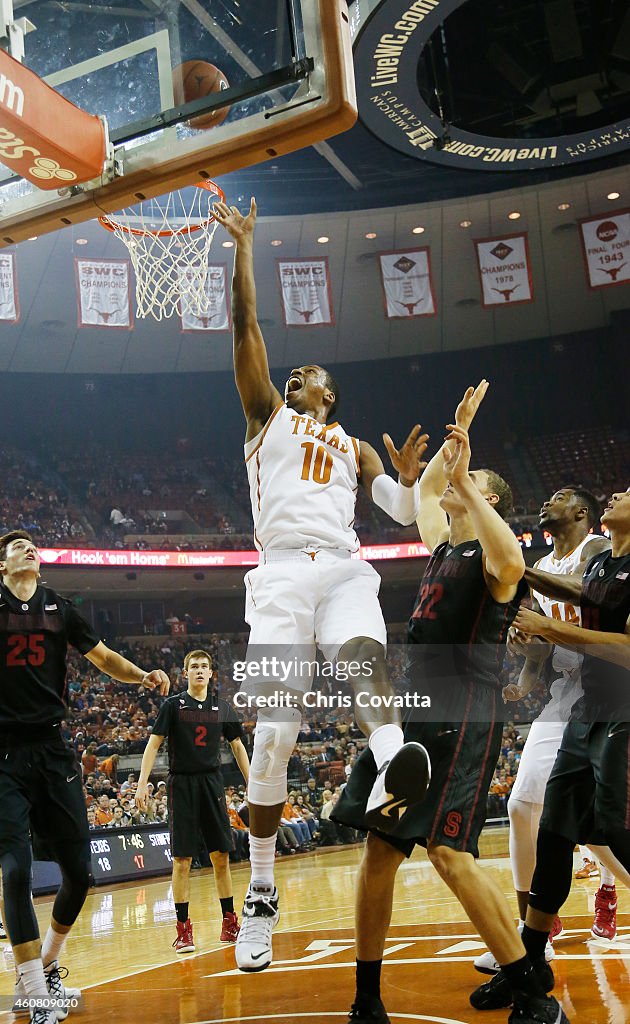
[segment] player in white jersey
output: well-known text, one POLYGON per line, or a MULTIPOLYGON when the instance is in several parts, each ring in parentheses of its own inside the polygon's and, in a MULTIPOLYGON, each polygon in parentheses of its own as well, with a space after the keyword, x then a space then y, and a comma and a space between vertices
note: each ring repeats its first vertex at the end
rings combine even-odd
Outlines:
POLYGON ((374 826, 390 832, 409 806, 425 796, 430 774, 428 755, 420 744, 404 742, 399 713, 381 699, 391 694, 385 664, 386 630, 378 599, 380 577, 368 563, 351 557, 360 547, 353 526, 356 493, 360 482, 374 502, 401 524, 410 525, 417 517, 419 502, 418 478, 428 437, 416 425, 399 451, 387 434, 383 439, 398 477, 398 484, 386 474, 380 457, 370 445, 347 434, 337 422, 330 422, 340 394, 332 375, 316 364, 293 369, 282 396, 271 381, 265 345, 257 319, 252 250, 257 207, 253 198, 247 216, 219 202, 212 210, 236 242, 232 297, 235 377, 247 423, 245 453, 254 521, 254 536, 261 563, 246 576, 246 620, 250 627, 247 667, 248 679, 261 672, 251 695, 259 704, 249 783, 251 881, 236 949, 237 966, 246 971, 260 971, 272 963, 271 934, 278 917, 278 897, 273 875, 276 834, 286 796, 287 764, 299 732, 302 702, 311 684, 317 645, 329 662, 363 665, 360 675, 349 673, 353 688, 365 692, 368 709, 355 706, 355 719, 366 734, 379 769, 369 805, 374 826), (271 662, 275 656, 296 667, 288 679, 269 679, 271 662), (281 708, 263 707, 261 696, 284 699, 281 708))
MULTIPOLYGON (((513 637, 509 645, 513 652, 526 655, 518 683, 504 688, 505 700, 522 700, 538 682, 549 657, 554 678, 550 686, 550 700, 530 728, 508 804, 510 858, 521 923, 525 920, 530 887, 536 862, 536 843, 547 781, 554 763, 571 708, 582 694, 580 680, 581 654, 518 635, 513 637)), ((610 547, 610 542, 604 537, 591 535, 590 530, 599 520, 600 510, 598 502, 590 492, 580 488, 565 487, 558 490, 541 508, 539 523, 553 538, 553 550, 538 560, 534 569, 555 575, 582 576, 586 565, 597 553, 610 547)), ((558 602, 533 589, 532 594, 534 607, 548 616, 580 624, 579 605, 558 602)), ((484 953, 475 960, 475 967, 483 973, 497 973, 499 968, 491 953, 484 953)), ((558 917, 551 937, 558 937, 563 927, 558 917)), ((545 955, 548 961, 554 957, 553 945, 548 941, 545 955)), ((614 900, 614 875, 605 880, 612 884, 614 900)), ((526 579, 533 584, 527 569, 526 579)))

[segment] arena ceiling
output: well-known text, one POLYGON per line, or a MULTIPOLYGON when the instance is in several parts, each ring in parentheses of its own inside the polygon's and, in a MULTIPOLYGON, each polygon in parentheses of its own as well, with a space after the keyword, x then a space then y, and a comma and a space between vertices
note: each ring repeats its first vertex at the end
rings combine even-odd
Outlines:
MULTIPOLYGON (((449 350, 549 336, 605 326, 615 310, 628 307, 629 286, 590 292, 585 284, 577 220, 629 205, 630 175, 624 153, 577 166, 531 172, 466 171, 406 156, 380 142, 361 125, 321 146, 222 178, 230 202, 245 204, 254 192, 261 212, 255 252, 260 316, 273 367, 316 357, 321 362, 351 361, 449 350), (507 233, 515 227, 528 231, 535 286, 534 304, 492 312, 481 309, 472 238, 507 233), (275 256, 325 256, 329 258, 336 326, 300 331, 283 327, 275 270, 275 256), (421 320, 387 321, 384 317, 376 253, 418 246, 430 246, 438 316, 421 320), (514 210, 522 214, 516 223, 506 219, 514 210), (614 204, 606 198, 613 191, 621 194, 614 204), (283 249, 269 247, 279 238, 283 249)), ((625 0, 470 0, 451 15, 418 71, 418 87, 428 105, 440 111, 446 123, 474 132, 510 137, 594 130, 630 113, 630 15, 625 0)), ((229 368, 231 354, 228 334, 181 334, 178 322, 137 321, 132 332, 77 327, 74 256, 115 257, 126 255, 117 241, 94 222, 19 244, 16 250, 21 316, 18 325, 0 325, 0 368, 6 372, 105 373, 188 372, 229 368)), ((116 30, 116 7, 160 13, 172 0, 109 0, 108 4, 88 5, 69 0, 15 0, 16 12, 40 21, 75 15, 69 45, 77 46, 81 32, 94 32, 94 18, 105 18, 103 31, 116 30)), ((255 33, 257 3, 218 0, 215 11, 227 23, 245 7, 255 33)), ((231 265, 231 255, 218 232, 212 256, 231 265)))

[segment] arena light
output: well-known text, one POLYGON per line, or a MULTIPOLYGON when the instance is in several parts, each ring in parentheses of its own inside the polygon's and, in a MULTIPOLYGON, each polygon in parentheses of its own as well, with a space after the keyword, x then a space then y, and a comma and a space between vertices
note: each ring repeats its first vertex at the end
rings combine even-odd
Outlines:
POLYGON ((374 232, 369 232, 365 234, 365 238, 368 239, 375 239, 378 235, 374 232))
POLYGON ((459 225, 460 227, 466 229, 472 226, 472 221, 467 219, 462 221, 461 221, 459 225))
POLYGON ((417 226, 412 229, 412 233, 417 234, 421 234, 425 232, 425 227, 421 226, 417 226))
POLYGON ((325 244, 329 242, 329 236, 321 236, 317 238, 317 242, 320 244, 325 244))
POLYGON ((564 211, 568 210, 571 206, 571 204, 566 202, 565 202, 558 204, 557 209, 560 211, 564 211))
POLYGON ((88 239, 86 238, 79 238, 75 239, 75 244, 80 245, 84 245, 88 244, 88 239))
POLYGON ((273 239, 270 244, 275 247, 279 246, 283 244, 283 241, 279 239, 273 239))
POLYGON ((616 200, 620 198, 620 193, 615 191, 608 193, 607 198, 609 200, 616 200))
POLYGON ((234 246, 234 242, 230 240, 227 240, 222 243, 222 247, 226 248, 230 248, 234 246))
POLYGON ((520 219, 521 215, 522 214, 518 211, 511 211, 508 215, 508 219, 512 220, 516 220, 520 219))

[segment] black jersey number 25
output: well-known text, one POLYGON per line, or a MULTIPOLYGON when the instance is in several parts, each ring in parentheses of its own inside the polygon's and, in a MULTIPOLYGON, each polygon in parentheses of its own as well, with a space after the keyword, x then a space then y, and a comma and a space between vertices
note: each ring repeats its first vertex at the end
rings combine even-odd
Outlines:
POLYGON ((29 665, 34 667, 41 666, 45 660, 44 634, 15 634, 9 636, 7 642, 7 667, 22 667, 29 665))

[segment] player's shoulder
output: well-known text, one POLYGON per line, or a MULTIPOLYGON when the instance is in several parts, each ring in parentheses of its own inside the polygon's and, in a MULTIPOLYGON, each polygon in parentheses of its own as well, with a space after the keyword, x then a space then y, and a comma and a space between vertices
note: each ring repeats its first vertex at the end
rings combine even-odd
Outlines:
POLYGON ((586 576, 596 568, 600 568, 607 562, 611 555, 611 549, 609 547, 595 553, 587 558, 585 562, 584 574, 582 575, 586 576))
POLYGON ((220 720, 225 720, 237 718, 236 712, 232 704, 224 699, 215 695, 213 698, 213 707, 218 708, 220 720))
POLYGON ((40 586, 41 596, 41 601, 43 610, 48 613, 59 612, 63 614, 73 611, 78 612, 76 606, 71 599, 62 596, 51 588, 44 586, 40 586))
POLYGON ((582 561, 587 563, 600 554, 605 554, 611 550, 611 542, 606 536, 589 535, 585 540, 582 550, 582 561))

